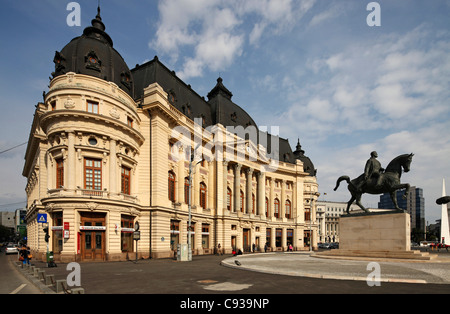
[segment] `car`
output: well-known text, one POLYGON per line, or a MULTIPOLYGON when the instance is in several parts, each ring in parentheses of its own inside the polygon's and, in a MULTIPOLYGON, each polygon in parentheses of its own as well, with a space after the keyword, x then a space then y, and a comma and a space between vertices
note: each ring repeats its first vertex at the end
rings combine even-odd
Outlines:
POLYGON ((330 248, 330 243, 322 243, 318 244, 318 246, 319 248, 328 249, 330 248))
POLYGON ((330 243, 330 247, 328 248, 333 249, 339 249, 339 243, 337 242, 332 242, 334 243, 330 243))
POLYGON ((8 244, 6 247, 5 252, 7 254, 15 254, 13 253, 17 254, 19 252, 17 247, 16 246, 12 244, 8 244))

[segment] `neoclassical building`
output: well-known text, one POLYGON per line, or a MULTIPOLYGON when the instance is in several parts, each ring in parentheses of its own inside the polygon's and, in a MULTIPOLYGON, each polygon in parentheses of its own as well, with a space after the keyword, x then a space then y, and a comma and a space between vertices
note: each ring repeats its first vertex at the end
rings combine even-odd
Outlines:
POLYGON ((295 250, 309 249, 310 241, 315 247, 318 240, 314 206, 318 193, 315 167, 298 142, 294 152, 287 140, 259 128, 247 112, 232 101, 232 95, 220 78, 205 98, 200 96, 156 58, 130 70, 121 56, 113 47, 113 41, 106 32, 99 10, 90 27, 54 55, 55 67, 48 90, 36 107, 26 152, 23 174, 26 178, 28 243, 36 257, 44 259, 47 249, 54 252, 55 259, 62 261, 122 260, 151 257, 156 258, 173 257, 179 243, 187 243, 189 220, 193 255, 213 254, 219 244, 228 254, 234 249, 249 250, 263 250, 266 242, 269 250, 284 251, 291 243, 295 250), (47 214, 47 224, 37 221, 38 214, 47 214), (45 242, 45 226, 49 229, 50 240, 45 242), (137 228, 140 234, 138 242, 133 239, 137 228))

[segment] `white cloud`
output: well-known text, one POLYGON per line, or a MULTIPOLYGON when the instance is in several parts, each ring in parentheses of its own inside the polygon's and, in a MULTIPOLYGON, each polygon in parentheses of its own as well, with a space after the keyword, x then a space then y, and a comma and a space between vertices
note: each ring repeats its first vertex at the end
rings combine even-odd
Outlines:
POLYGON ((309 73, 298 76, 292 71, 287 72, 284 82, 289 82, 289 86, 285 85, 291 105, 288 111, 279 118, 282 125, 292 124, 291 129, 295 134, 307 134, 324 138, 338 133, 351 134, 355 132, 394 129, 407 129, 411 127, 421 127, 450 113, 447 101, 450 95, 449 85, 450 81, 450 61, 448 40, 450 33, 437 35, 425 27, 421 26, 404 35, 392 34, 381 36, 377 40, 369 39, 347 46, 342 50, 323 57, 309 58, 305 67, 309 73), (416 42, 427 43, 418 46, 416 42), (301 119, 301 124, 295 123, 301 119))
POLYGON ((298 22, 303 15, 312 7, 316 0, 215 0, 211 1, 207 0, 196 1, 192 0, 165 0, 159 2, 160 19, 155 40, 149 44, 159 52, 169 55, 173 63, 179 62, 179 55, 182 48, 185 56, 183 60, 182 70, 178 72, 180 77, 185 79, 202 75, 205 69, 214 71, 222 70, 231 65, 234 60, 242 54, 247 38, 250 45, 257 45, 263 36, 267 34, 276 34, 289 29, 298 22))

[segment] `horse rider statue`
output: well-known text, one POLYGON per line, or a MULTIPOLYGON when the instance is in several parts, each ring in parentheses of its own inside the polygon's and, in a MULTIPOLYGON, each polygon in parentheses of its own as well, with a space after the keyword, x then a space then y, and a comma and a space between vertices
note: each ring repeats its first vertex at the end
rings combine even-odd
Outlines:
POLYGON ((378 155, 376 151, 374 151, 370 153, 371 157, 367 160, 364 171, 364 179, 358 184, 357 189, 361 191, 368 184, 372 178, 376 178, 376 180, 374 184, 374 188, 378 188, 380 186, 381 178, 381 174, 384 170, 385 169, 381 167, 381 163, 376 159, 378 155))

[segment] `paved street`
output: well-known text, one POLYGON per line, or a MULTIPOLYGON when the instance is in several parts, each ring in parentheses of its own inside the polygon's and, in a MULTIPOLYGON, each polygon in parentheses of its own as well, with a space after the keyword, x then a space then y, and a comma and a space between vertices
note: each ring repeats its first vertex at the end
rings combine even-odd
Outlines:
POLYGON ((40 290, 28 280, 16 269, 12 263, 8 262, 8 259, 16 259, 17 255, 6 255, 3 251, 0 254, 0 294, 35 294, 40 293, 40 290))
MULTIPOLYGON (((140 260, 136 263, 132 262, 111 262, 81 263, 81 285, 87 294, 219 294, 223 293, 256 294, 353 294, 399 294, 429 294, 450 293, 450 285, 448 280, 450 264, 444 263, 433 268, 422 263, 411 263, 405 266, 397 263, 381 263, 381 273, 387 273, 394 279, 406 279, 402 282, 388 282, 382 281, 380 286, 369 286, 365 280, 346 280, 338 275, 351 269, 354 273, 359 266, 360 277, 366 277, 370 272, 365 269, 368 262, 340 261, 314 258, 304 254, 279 254, 250 254, 235 258, 231 256, 194 256, 192 262, 179 262, 170 259, 148 260, 140 260), (331 274, 335 274, 341 280, 316 278, 310 276, 312 271, 321 272, 332 278, 331 274), (221 262, 234 262, 238 258, 242 266, 226 267, 221 262), (252 271, 248 269, 256 266, 268 268, 263 272, 252 271), (296 267, 304 274, 292 274, 292 267, 296 267), (416 279, 433 283, 411 283, 416 279), (283 270, 291 271, 290 275, 282 275, 283 270), (268 270, 271 266, 273 271, 268 270)), ((55 279, 65 279, 72 270, 66 270, 66 264, 60 264, 54 268, 47 268, 45 263, 33 261, 36 266, 44 270, 48 274, 55 274, 55 279)), ((14 256, 7 256, 13 261, 14 256)))

